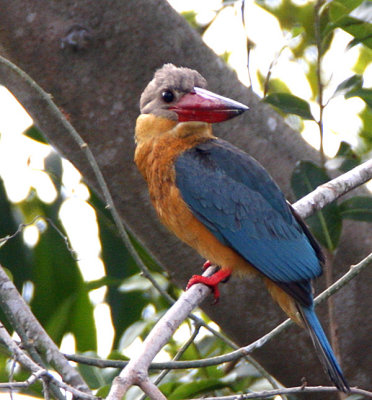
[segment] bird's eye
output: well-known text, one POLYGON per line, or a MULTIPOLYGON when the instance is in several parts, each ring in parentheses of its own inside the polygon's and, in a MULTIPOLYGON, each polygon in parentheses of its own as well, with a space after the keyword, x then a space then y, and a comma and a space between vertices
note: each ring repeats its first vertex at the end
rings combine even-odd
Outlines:
POLYGON ((173 101, 175 97, 173 92, 169 90, 166 90, 162 92, 162 99, 167 103, 169 103, 173 101))

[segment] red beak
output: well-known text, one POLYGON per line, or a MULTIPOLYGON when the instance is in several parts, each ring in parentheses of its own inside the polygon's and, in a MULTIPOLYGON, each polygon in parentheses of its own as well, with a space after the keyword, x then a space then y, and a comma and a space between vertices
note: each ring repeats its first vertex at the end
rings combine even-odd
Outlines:
POLYGON ((215 123, 227 120, 239 115, 249 108, 243 104, 201 88, 195 87, 193 91, 184 95, 175 105, 169 108, 177 113, 179 122, 194 121, 198 121, 210 123, 215 123))

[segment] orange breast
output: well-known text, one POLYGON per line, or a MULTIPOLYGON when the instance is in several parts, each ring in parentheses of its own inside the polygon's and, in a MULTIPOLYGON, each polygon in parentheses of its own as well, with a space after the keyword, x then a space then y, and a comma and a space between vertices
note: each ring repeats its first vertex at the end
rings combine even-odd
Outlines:
MULTIPOLYGON (((147 133, 146 139, 140 140, 137 146, 135 157, 135 161, 139 169, 147 181, 152 202, 163 224, 178 237, 197 251, 205 258, 223 268, 244 270, 244 272, 256 272, 250 265, 232 249, 224 245, 200 222, 196 219, 183 199, 179 190, 176 186, 174 164, 177 157, 186 150, 213 137, 209 124, 178 124, 177 133, 172 125, 165 125, 168 123, 160 118, 152 118, 151 129, 157 130, 154 126, 158 123, 162 129, 167 128, 169 130, 150 135, 147 133)), ((140 122, 148 126, 150 118, 143 118, 140 122)), ((141 124, 137 129, 142 130, 141 124)))

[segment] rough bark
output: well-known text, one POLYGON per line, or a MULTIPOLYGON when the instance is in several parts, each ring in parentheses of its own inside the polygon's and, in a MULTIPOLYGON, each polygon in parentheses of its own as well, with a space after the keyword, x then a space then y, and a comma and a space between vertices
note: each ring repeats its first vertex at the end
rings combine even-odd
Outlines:
MULTIPOLYGON (((298 134, 285 125, 283 120, 238 81, 234 72, 210 50, 180 16, 164 1, 149 0, 73 1, 56 2, 48 0, 0 0, 0 52, 25 70, 51 95, 92 149, 107 181, 119 211, 132 230, 167 269, 177 284, 184 286, 190 276, 200 268, 202 261, 194 252, 182 244, 160 225, 150 204, 145 185, 133 163, 133 131, 138 111, 139 96, 157 68, 167 62, 198 69, 208 81, 210 89, 249 105, 251 109, 241 117, 216 127, 215 133, 251 153, 268 169, 292 201, 289 178, 296 162, 303 159, 318 160, 317 152, 304 143, 298 134), (88 39, 77 49, 64 42, 64 49, 61 43, 73 26, 81 33, 85 28, 88 39)), ((371 271, 366 271, 335 297, 336 312, 343 367, 350 384, 371 389, 372 355, 370 350, 372 318, 371 271)), ((285 317, 267 294, 262 284, 256 280, 244 280, 234 277, 222 289, 221 302, 216 306, 205 304, 204 309, 234 340, 243 345, 265 333, 285 317)), ((315 356, 309 338, 296 326, 254 354, 264 367, 286 385, 298 385, 304 375, 310 384, 324 384, 329 383, 315 356)), ((95 185, 92 171, 81 151, 61 127, 51 122, 40 101, 12 75, 5 75, 0 68, 0 79, 15 95, 30 113, 36 124, 63 155, 74 163, 88 181, 95 185)), ((335 279, 351 264, 363 258, 369 251, 371 228, 362 224, 347 224, 336 261, 335 279)), ((322 305, 318 312, 326 325, 326 310, 322 305)), ((323 288, 323 278, 315 286, 323 288)))

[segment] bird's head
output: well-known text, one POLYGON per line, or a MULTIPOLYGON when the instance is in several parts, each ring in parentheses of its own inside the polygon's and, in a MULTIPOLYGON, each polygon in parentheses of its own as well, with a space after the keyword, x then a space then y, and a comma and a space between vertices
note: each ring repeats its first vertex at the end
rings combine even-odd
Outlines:
POLYGON ((140 103, 141 114, 150 114, 177 122, 183 122, 196 121, 210 123, 215 123, 224 121, 232 118, 246 111, 248 107, 236 101, 218 95, 205 89, 206 85, 206 81, 197 71, 187 68, 178 68, 172 64, 165 64, 161 69, 157 70, 152 81, 148 85, 141 96, 140 103))

